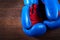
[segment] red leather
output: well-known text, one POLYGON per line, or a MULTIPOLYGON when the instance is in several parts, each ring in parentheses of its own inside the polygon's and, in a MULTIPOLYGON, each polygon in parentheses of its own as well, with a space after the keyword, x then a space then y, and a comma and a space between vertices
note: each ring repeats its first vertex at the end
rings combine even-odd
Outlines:
POLYGON ((30 7, 30 19, 32 23, 32 25, 36 24, 37 23, 42 22, 42 18, 40 18, 37 14, 37 6, 38 5, 34 4, 30 7))

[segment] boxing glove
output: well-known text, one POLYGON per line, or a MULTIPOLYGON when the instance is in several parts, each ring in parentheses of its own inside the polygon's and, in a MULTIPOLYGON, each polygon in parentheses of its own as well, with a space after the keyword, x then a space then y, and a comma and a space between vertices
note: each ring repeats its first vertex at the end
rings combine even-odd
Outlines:
POLYGON ((44 0, 45 7, 46 11, 46 15, 49 20, 56 20, 58 17, 58 8, 59 10, 58 5, 58 0, 44 0))
MULTIPOLYGON (((24 5, 25 5, 22 9, 22 14, 21 18, 23 29, 24 33, 30 36, 37 36, 45 34, 46 30, 46 26, 44 24, 40 23, 36 23, 32 25, 32 22, 30 16, 30 7, 34 4, 38 5, 36 4, 38 4, 38 0, 24 0, 24 5)), ((33 12, 31 17, 34 18, 35 18, 36 14, 33 14, 33 12), (34 15, 35 15, 35 16, 34 17, 34 15)), ((33 19, 36 20, 38 19, 33 19)))
POLYGON ((59 0, 45 0, 45 8, 46 6, 45 10, 46 8, 46 13, 47 17, 49 20, 44 21, 44 25, 45 23, 50 29, 54 29, 60 27, 60 12, 58 11, 60 11, 59 7, 60 9, 60 5, 58 1, 59 0))
MULTIPOLYGON (((59 14, 58 11, 59 11, 59 7, 58 7, 58 0, 39 0, 43 2, 44 5, 45 5, 46 15, 48 20, 42 20, 43 18, 39 17, 37 14, 38 14, 38 12, 36 12, 37 11, 37 8, 38 6, 37 6, 39 1, 38 0, 24 0, 24 7, 22 8, 22 16, 21 16, 22 25, 23 27, 22 27, 25 34, 27 34, 28 36, 41 36, 42 35, 45 34, 47 29, 46 29, 46 24, 50 29, 56 28, 60 26, 60 17, 59 17, 59 14)), ((39 15, 42 16, 42 15, 39 15)), ((40 13, 41 14, 41 12, 40 13)), ((39 10, 38 11, 39 11, 39 10)), ((41 10, 40 10, 41 11, 41 10)), ((44 12, 44 11, 43 12, 44 12)))

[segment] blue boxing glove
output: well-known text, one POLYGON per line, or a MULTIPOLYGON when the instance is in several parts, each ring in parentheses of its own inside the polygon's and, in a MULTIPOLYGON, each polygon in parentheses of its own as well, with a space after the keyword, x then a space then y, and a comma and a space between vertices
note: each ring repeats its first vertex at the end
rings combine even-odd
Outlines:
POLYGON ((30 10, 29 9, 32 4, 38 4, 38 0, 24 0, 24 5, 25 5, 22 9, 22 14, 21 18, 23 29, 24 33, 30 36, 40 36, 44 34, 45 34, 46 30, 46 26, 45 25, 41 23, 37 23, 32 26, 32 24, 30 18, 30 10))
POLYGON ((56 20, 58 17, 58 8, 59 10, 58 5, 58 0, 44 0, 45 7, 46 11, 46 15, 49 20, 56 20))
POLYGON ((59 13, 60 3, 59 5, 58 0, 45 0, 44 3, 45 1, 46 13, 47 17, 49 20, 44 21, 44 25, 45 24, 51 29, 57 28, 60 27, 60 20, 59 13))
MULTIPOLYGON (((60 10, 60 8, 59 10, 60 6, 58 2, 58 0, 40 0, 41 1, 44 3, 46 11, 46 15, 48 20, 44 20, 41 22, 42 21, 38 21, 38 23, 37 23, 33 25, 32 26, 32 21, 37 20, 40 18, 36 17, 36 15, 34 14, 35 12, 36 8, 36 6, 32 7, 35 8, 34 11, 34 12, 33 14, 32 12, 32 16, 33 15, 35 15, 35 16, 33 16, 31 17, 35 20, 32 20, 31 22, 30 11, 30 7, 34 4, 38 5, 38 2, 39 0, 24 0, 24 7, 22 9, 22 13, 21 17, 22 25, 24 27, 22 27, 25 34, 27 34, 29 36, 40 36, 44 34, 45 34, 47 29, 46 28, 46 24, 49 28, 53 29, 59 27, 60 27, 60 19, 58 11, 60 10), (33 18, 35 17, 38 19, 35 19, 33 18)), ((41 10, 40 9, 40 11, 41 11, 41 10)), ((43 10, 43 12, 44 12, 44 11, 43 10)), ((38 14, 38 13, 37 12, 37 14, 38 14)), ((40 16, 41 16, 41 15, 40 14, 40 16)))

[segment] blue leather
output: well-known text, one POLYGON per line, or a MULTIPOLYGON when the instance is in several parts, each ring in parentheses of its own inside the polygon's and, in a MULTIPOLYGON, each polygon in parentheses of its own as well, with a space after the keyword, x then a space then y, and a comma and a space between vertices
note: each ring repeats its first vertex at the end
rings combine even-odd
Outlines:
POLYGON ((34 4, 38 4, 38 0, 31 0, 31 3, 34 4))
MULTIPOLYGON (((48 19, 49 20, 44 20, 43 23, 36 23, 36 24, 32 26, 32 24, 30 18, 30 13, 29 15, 30 10, 29 12, 30 5, 34 4, 38 4, 38 0, 24 0, 24 7, 22 9, 22 13, 21 18, 22 26, 24 27, 22 27, 25 34, 29 36, 40 36, 46 33, 47 29, 46 30, 46 25, 51 29, 57 28, 60 27, 60 17, 58 16, 58 12, 60 9, 60 3, 59 5, 58 0, 41 0, 44 4, 45 5, 46 15, 48 19)), ((43 10, 43 12, 44 12, 44 11, 43 10)))
POLYGON ((60 3, 58 1, 59 4, 58 5, 60 11, 60 3))
POLYGON ((47 18, 50 20, 56 20, 58 17, 58 0, 45 0, 45 5, 47 18))
POLYGON ((22 26, 25 28, 30 28, 31 27, 31 23, 29 15, 29 6, 24 6, 22 10, 22 17, 21 15, 22 26))
POLYGON ((58 20, 54 21, 47 21, 49 20, 44 21, 44 25, 45 23, 48 27, 49 28, 51 29, 60 28, 60 17, 58 20))
POLYGON ((60 9, 60 3, 58 7, 59 7, 59 11, 60 9))
POLYGON ((44 3, 45 3, 45 0, 40 0, 44 3))
POLYGON ((34 4, 38 4, 38 0, 24 0, 24 5, 30 6, 30 5, 34 4))
POLYGON ((24 5, 31 5, 31 1, 29 0, 24 0, 24 5))
POLYGON ((34 25, 34 27, 33 25, 31 29, 27 29, 23 27, 23 30, 26 35, 31 36, 40 36, 46 33, 46 26, 45 25, 41 23, 38 23, 34 25))
POLYGON ((60 11, 60 3, 59 5, 58 0, 47 0, 49 1, 46 0, 45 3, 46 8, 46 12, 47 18, 50 20, 45 20, 44 23, 45 24, 51 29, 57 28, 60 27, 60 17, 58 15, 58 11, 60 11), (50 13, 50 17, 49 15, 50 13), (47 2, 47 3, 46 4, 46 2, 47 2), (51 7, 51 8, 50 9, 50 7, 51 7), (50 12, 51 11, 53 12, 50 12))

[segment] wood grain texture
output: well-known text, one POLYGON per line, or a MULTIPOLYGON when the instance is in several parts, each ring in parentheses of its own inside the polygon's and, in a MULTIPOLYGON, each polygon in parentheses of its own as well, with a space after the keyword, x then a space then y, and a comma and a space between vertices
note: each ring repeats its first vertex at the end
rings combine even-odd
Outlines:
POLYGON ((0 40, 60 40, 60 28, 53 30, 48 31, 46 34, 40 37, 35 37, 37 38, 32 37, 28 37, 27 34, 26 36, 22 30, 21 19, 20 20, 21 10, 23 5, 23 1, 21 0, 0 0, 0 40))

